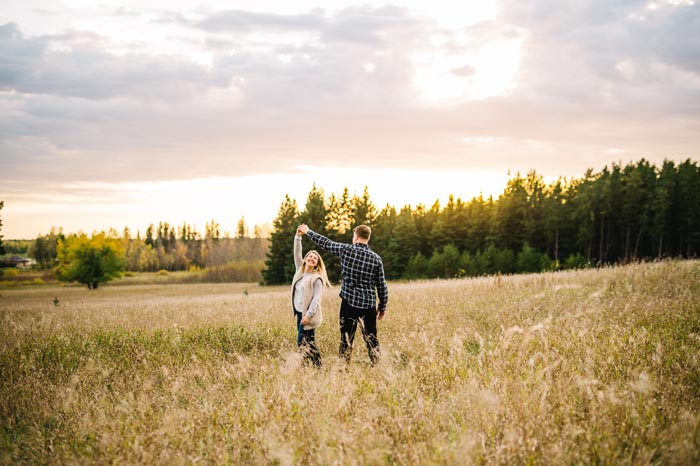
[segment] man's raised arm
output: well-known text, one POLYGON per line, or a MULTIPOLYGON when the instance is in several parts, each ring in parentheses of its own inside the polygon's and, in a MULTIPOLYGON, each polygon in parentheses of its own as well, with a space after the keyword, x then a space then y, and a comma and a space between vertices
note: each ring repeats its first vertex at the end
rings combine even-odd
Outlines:
POLYGON ((324 236, 311 230, 306 224, 303 224, 298 227, 298 231, 302 233, 307 235, 311 241, 315 243, 319 247, 335 255, 340 255, 344 248, 348 246, 347 244, 335 242, 324 236))

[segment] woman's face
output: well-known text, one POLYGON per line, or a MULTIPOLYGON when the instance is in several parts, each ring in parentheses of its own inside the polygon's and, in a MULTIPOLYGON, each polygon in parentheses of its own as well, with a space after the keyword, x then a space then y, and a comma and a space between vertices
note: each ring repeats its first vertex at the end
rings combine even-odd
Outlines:
POLYGON ((306 257, 305 261, 305 265, 310 267, 311 268, 315 268, 317 265, 319 260, 318 256, 314 253, 309 253, 306 257))

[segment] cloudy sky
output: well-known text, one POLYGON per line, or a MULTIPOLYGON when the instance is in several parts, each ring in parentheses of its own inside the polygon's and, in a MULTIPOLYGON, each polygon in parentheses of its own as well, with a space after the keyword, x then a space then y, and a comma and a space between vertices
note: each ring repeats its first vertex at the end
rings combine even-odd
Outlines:
POLYGON ((428 204, 453 194, 467 200, 480 193, 499 195, 510 173, 535 171, 549 178, 581 176, 588 167, 597 171, 614 162, 698 159, 700 136, 700 7, 691 0, 569 0, 513 0, 472 2, 400 0, 391 3, 305 0, 279 1, 8 0, 0 8, 0 200, 4 200, 2 235, 7 239, 35 237, 59 226, 68 232, 131 228, 143 232, 148 223, 194 224, 200 231, 211 218, 231 233, 242 216, 250 226, 272 222, 286 193, 302 205, 314 182, 330 195, 346 186, 359 194, 366 185, 376 205, 428 204))

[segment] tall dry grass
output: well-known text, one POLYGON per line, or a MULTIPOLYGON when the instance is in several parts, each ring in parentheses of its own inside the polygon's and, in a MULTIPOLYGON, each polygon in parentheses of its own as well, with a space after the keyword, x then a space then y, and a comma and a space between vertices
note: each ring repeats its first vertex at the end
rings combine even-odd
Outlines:
POLYGON ((326 322, 316 333, 325 366, 320 370, 300 366, 287 287, 218 284, 106 286, 96 292, 77 287, 0 290, 0 463, 7 464, 657 464, 699 464, 700 453, 700 262, 666 262, 603 269, 535 275, 390 284, 390 307, 379 327, 383 361, 371 369, 362 339, 358 337, 350 366, 337 360, 337 286, 324 297, 326 322))

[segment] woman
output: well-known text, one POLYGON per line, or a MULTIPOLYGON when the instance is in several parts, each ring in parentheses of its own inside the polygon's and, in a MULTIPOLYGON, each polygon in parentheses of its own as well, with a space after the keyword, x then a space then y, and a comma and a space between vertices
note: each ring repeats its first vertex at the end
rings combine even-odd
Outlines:
POLYGON ((321 358, 320 353, 315 343, 315 330, 322 322, 321 302, 324 286, 330 286, 325 266, 319 253, 313 250, 308 252, 302 260, 302 233, 297 229, 294 241, 294 258, 296 270, 291 289, 294 314, 296 318, 298 332, 297 337, 297 344, 301 348, 305 362, 311 362, 317 367, 321 367, 321 358))

